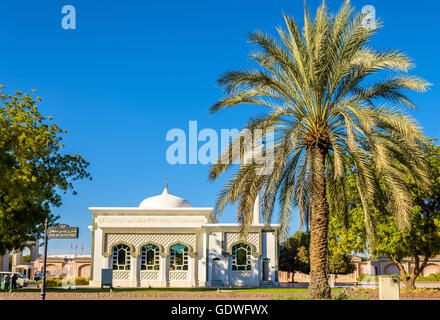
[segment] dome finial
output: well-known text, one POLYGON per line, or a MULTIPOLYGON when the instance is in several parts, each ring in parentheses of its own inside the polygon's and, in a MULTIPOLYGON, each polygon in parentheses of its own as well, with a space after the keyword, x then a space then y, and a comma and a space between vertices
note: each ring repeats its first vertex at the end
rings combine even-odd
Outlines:
POLYGON ((165 187, 162 194, 169 194, 167 181, 167 177, 165 177, 165 187))

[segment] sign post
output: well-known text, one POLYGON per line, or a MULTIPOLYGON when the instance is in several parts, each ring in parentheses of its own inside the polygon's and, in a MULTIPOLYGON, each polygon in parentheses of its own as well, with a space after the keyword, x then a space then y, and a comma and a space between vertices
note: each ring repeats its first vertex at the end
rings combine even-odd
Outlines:
POLYGON ((41 300, 45 300, 46 290, 46 273, 47 251, 48 238, 55 239, 73 239, 78 238, 79 228, 77 227, 71 227, 66 224, 61 224, 57 226, 53 227, 48 227, 48 221, 47 217, 45 221, 44 242, 44 251, 43 270, 42 283, 40 297, 41 300))
POLYGON ((41 288, 40 297, 41 300, 45 300, 45 294, 46 294, 45 290, 46 272, 47 252, 48 232, 47 233, 48 225, 48 220, 46 217, 45 222, 44 241, 44 250, 43 269, 42 284, 41 288))

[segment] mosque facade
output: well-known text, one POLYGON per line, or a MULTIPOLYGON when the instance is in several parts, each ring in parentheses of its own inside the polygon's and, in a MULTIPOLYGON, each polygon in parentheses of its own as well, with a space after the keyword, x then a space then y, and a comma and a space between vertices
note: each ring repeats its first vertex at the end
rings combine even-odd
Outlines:
POLYGON ((170 194, 166 185, 161 195, 147 198, 140 203, 139 207, 90 207, 94 223, 89 228, 92 233, 92 264, 90 287, 102 287, 102 269, 112 270, 112 287, 261 287, 278 287, 279 224, 266 225, 259 222, 259 214, 258 199, 255 206, 253 222, 246 237, 240 236, 240 225, 235 223, 218 223, 212 207, 193 207, 187 200, 170 194))

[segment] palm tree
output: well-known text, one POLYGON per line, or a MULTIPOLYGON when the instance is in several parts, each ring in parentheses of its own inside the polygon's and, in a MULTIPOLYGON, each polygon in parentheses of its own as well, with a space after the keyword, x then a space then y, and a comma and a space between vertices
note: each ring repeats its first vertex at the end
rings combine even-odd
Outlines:
MULTIPOLYGON (((327 270, 327 239, 329 220, 329 205, 333 205, 343 211, 346 206, 343 193, 347 170, 352 171, 361 198, 368 230, 372 232, 373 224, 369 218, 368 203, 373 194, 376 182, 372 164, 377 168, 389 194, 389 208, 402 228, 407 227, 411 204, 410 194, 405 187, 405 176, 409 173, 422 188, 430 188, 421 147, 426 141, 420 127, 406 111, 415 106, 403 91, 408 90, 424 92, 430 84, 420 78, 406 74, 413 64, 405 54, 395 50, 378 51, 366 46, 380 25, 379 20, 374 29, 363 26, 363 14, 356 14, 347 0, 336 15, 330 14, 324 1, 316 11, 316 18, 312 19, 304 5, 304 25, 301 31, 294 18, 284 15, 287 30, 278 27, 279 40, 260 32, 250 33, 250 39, 258 48, 251 58, 258 64, 258 69, 227 72, 218 79, 218 84, 224 88, 225 95, 209 109, 213 113, 228 107, 246 104, 266 107, 266 113, 252 117, 245 128, 253 132, 257 129, 274 131, 273 152, 273 168, 270 174, 257 174, 257 169, 263 166, 255 161, 241 165, 219 195, 215 208, 219 214, 227 204, 237 203, 237 216, 245 236, 252 219, 254 203, 261 192, 261 210, 267 224, 271 220, 275 204, 279 203, 282 235, 286 236, 293 209, 298 208, 301 225, 306 224, 311 231, 310 254, 310 279, 309 294, 311 298, 331 298, 327 270), (370 77, 383 70, 392 75, 386 78, 370 77)), ((237 147, 236 138, 223 153, 220 161, 212 166, 209 175, 210 180, 215 180, 232 165, 234 147, 239 149, 241 158, 244 153, 242 146, 237 147)))

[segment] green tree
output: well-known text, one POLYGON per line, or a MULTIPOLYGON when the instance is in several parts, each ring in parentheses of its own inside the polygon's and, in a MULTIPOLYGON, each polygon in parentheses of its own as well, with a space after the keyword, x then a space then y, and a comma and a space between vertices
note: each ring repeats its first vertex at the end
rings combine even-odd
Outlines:
MULTIPOLYGON (((310 274, 310 254, 309 250, 310 240, 310 232, 297 231, 294 235, 282 243, 280 247, 279 268, 282 271, 293 272, 291 273, 300 272, 310 274)), ((344 253, 335 252, 329 251, 328 262, 329 273, 338 274, 348 274, 354 271, 355 267, 351 260, 351 256, 344 253)))
MULTIPOLYGON (((355 181, 367 214, 367 200, 375 191, 374 175, 368 163, 375 163, 385 184, 392 195, 389 207, 401 227, 408 226, 412 198, 404 185, 404 175, 409 172, 420 185, 427 189, 429 183, 420 145, 424 138, 420 127, 401 107, 415 107, 402 90, 425 91, 429 84, 418 77, 401 74, 389 77, 389 71, 406 72, 413 64, 404 53, 395 50, 377 51, 367 45, 378 29, 365 27, 363 23, 364 14, 354 14, 349 1, 347 0, 336 15, 330 14, 324 1, 318 9, 314 20, 305 7, 303 28, 299 27, 295 19, 284 15, 287 30, 278 27, 279 40, 260 32, 250 32, 250 41, 257 45, 257 50, 251 55, 258 68, 227 72, 219 78, 218 84, 222 86, 226 95, 209 109, 214 113, 226 108, 249 104, 265 108, 266 113, 253 116, 246 128, 254 133, 261 129, 263 140, 272 131, 275 135, 273 144, 266 144, 266 151, 273 147, 274 161, 270 174, 260 174, 265 165, 258 161, 243 163, 219 195, 216 205, 217 212, 221 212, 228 203, 237 203, 237 215, 244 236, 252 222, 254 202, 262 190, 261 211, 268 223, 271 219, 275 205, 279 201, 283 237, 286 237, 292 210, 298 206, 301 221, 309 224, 311 233, 310 254, 310 279, 309 294, 311 298, 331 298, 327 269, 329 201, 339 207, 346 206, 343 191, 346 159, 352 159, 355 181), (382 70, 388 71, 386 79, 370 78, 382 70)), ((235 143, 234 138, 217 163, 211 167, 209 178, 214 181, 244 155, 244 145, 235 143)))
POLYGON ((76 154, 64 154, 60 152, 63 147, 61 135, 66 133, 55 124, 41 115, 37 110, 36 101, 42 101, 39 97, 34 98, 29 94, 17 91, 13 94, 4 93, 1 85, 0 90, 0 253, 13 249, 21 249, 26 241, 39 238, 44 228, 43 223, 47 217, 52 224, 58 218, 51 213, 51 207, 57 207, 62 204, 61 194, 70 190, 75 194, 72 181, 90 177, 86 169, 89 164, 80 156, 76 154))
POLYGON ((329 257, 328 265, 329 269, 329 272, 333 274, 349 274, 355 271, 356 266, 352 263, 350 255, 342 254, 331 254, 330 252, 329 257))
POLYGON ((310 236, 309 232, 305 232, 297 231, 293 236, 285 240, 280 246, 279 269, 281 271, 292 272, 290 273, 300 272, 308 274, 310 270, 309 252, 308 251, 310 240, 310 236))
POLYGON ((375 239, 375 244, 373 250, 374 256, 385 255, 389 258, 397 265, 402 279, 407 289, 415 289, 415 279, 422 273, 430 258, 440 253, 440 147, 432 142, 426 145, 425 151, 429 169, 430 177, 432 183, 431 190, 427 192, 418 188, 412 179, 408 176, 408 187, 411 193, 414 206, 410 217, 411 229, 407 232, 400 230, 391 216, 380 216, 379 221, 376 226, 375 239), (408 273, 404 270, 403 259, 406 257, 413 257, 415 262, 415 267, 408 273))
MULTIPOLYGON (((435 142, 428 142, 423 149, 428 163, 429 175, 431 182, 431 188, 429 192, 419 188, 412 178, 408 175, 406 186, 410 192, 413 205, 410 216, 410 230, 401 230, 388 208, 389 195, 383 183, 380 182, 370 206, 372 221, 374 228, 373 238, 368 237, 365 229, 364 218, 360 204, 359 206, 360 196, 352 188, 347 190, 348 197, 354 202, 350 209, 348 226, 344 227, 344 216, 331 212, 332 220, 330 226, 329 245, 339 252, 368 252, 373 256, 387 256, 398 268, 403 282, 408 289, 415 289, 415 279, 422 273, 430 258, 435 255, 440 254, 440 146, 435 146, 435 142), (415 265, 408 274, 405 270, 403 261, 406 257, 414 257, 415 265)), ((347 178, 353 182, 354 178, 347 178)))

